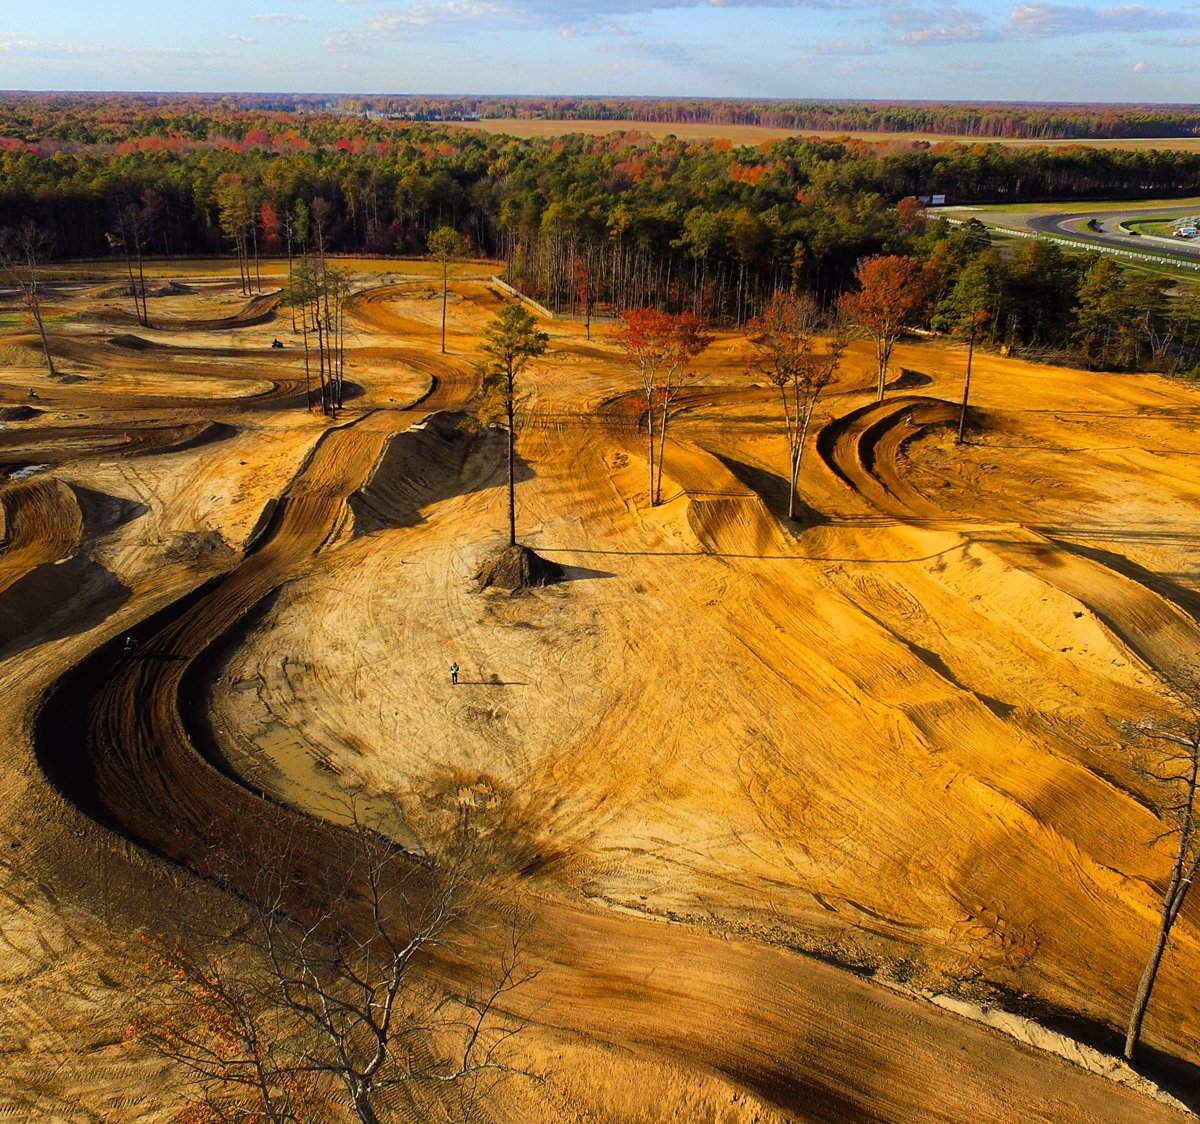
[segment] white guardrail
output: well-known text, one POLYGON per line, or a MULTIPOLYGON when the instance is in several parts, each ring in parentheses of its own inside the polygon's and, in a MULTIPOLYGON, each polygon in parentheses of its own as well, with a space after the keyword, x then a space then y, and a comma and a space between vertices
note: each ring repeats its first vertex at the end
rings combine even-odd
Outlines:
MULTIPOLYGON (((1024 230, 997 225, 989 225, 988 229, 1004 235, 1022 238, 1044 239, 1090 252, 1106 253, 1115 256, 1146 261, 1166 266, 1200 270, 1200 261, 1194 262, 1171 256, 1135 250, 1127 250, 1103 242, 1072 238, 1068 236, 1051 234, 1045 232, 1024 230)), ((968 220, 948 219, 953 225, 960 225, 968 220)))

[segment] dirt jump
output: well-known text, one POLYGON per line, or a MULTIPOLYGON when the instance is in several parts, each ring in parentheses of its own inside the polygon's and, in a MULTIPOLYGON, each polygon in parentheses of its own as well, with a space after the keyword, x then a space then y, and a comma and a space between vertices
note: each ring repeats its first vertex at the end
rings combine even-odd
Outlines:
POLYGON ((48 377, 25 332, 0 337, 11 409, 34 387, 37 410, 7 416, 0 431, 0 674, 6 774, 0 840, 6 910, 0 985, 9 1013, 0 1043, 0 1117, 73 1120, 171 1120, 184 1105, 169 1062, 125 1039, 137 1011, 138 930, 154 914, 204 908, 223 894, 206 879, 212 853, 233 839, 253 858, 286 837, 290 909, 320 908, 312 872, 348 846, 337 812, 351 793, 387 807, 419 873, 448 814, 470 814, 495 902, 427 971, 454 994, 486 975, 496 925, 518 911, 528 929, 529 982, 504 998, 534 1080, 512 1080, 478 1110, 482 1121, 1172 1121, 1200 1110, 1200 915, 1181 916, 1156 987, 1138 1070, 1117 1061, 1121 1028, 1153 937, 1171 858, 1119 725, 1161 712, 1166 674, 1200 658, 1196 390, 1156 376, 1100 375, 976 354, 970 440, 954 443, 966 349, 926 341, 897 347, 894 368, 925 372, 874 401, 873 355, 855 343, 821 408, 799 482, 805 517, 784 517, 786 445, 770 388, 753 384, 738 335, 721 334, 671 424, 661 505, 649 503, 644 438, 627 406, 637 381, 605 326, 544 319, 551 346, 524 379, 516 478, 518 536, 554 579, 517 591, 477 578, 507 541, 504 440, 471 420, 481 331, 507 298, 481 265, 456 265, 443 355, 440 285, 422 264, 356 262, 345 368, 358 391, 333 418, 313 410, 302 345, 277 302, 279 266, 252 299, 182 265, 161 272, 147 326, 132 328, 112 281, 61 287, 52 310, 59 378, 48 377))

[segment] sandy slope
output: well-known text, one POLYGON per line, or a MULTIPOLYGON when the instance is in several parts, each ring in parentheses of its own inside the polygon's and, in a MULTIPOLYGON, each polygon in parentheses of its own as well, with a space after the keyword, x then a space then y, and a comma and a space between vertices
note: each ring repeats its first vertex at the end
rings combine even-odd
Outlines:
MULTIPOLYGON (((286 811, 251 815, 258 798, 215 774, 191 745, 216 747, 258 788, 330 815, 347 787, 399 806, 411 845, 430 844, 447 815, 466 804, 488 845, 489 870, 535 917, 537 981, 515 1002, 535 1019, 525 1044, 548 1083, 508 1091, 494 1118, 655 1120, 682 1108, 698 1119, 972 1119, 1167 1119, 1171 1111, 1130 1090, 799 952, 803 950, 922 989, 1067 1012, 1096 1026, 1119 1023, 1150 939, 1167 855, 1109 719, 1154 709, 1162 666, 1195 650, 1195 396, 1161 379, 1098 376, 977 357, 975 391, 987 425, 970 447, 954 448, 937 399, 956 395, 965 356, 952 348, 901 348, 895 361, 929 381, 875 409, 866 349, 854 350, 802 479, 811 526, 796 535, 774 515, 782 448, 768 395, 743 379, 737 340, 719 340, 668 451, 666 503, 648 506, 642 444, 617 401, 633 382, 601 329, 591 342, 570 322, 548 323, 553 349, 527 380, 518 520, 523 539, 568 569, 566 584, 515 598, 475 593, 470 574, 501 533, 503 462, 496 434, 463 434, 434 412, 468 402, 474 340, 500 298, 481 284, 456 285, 446 357, 439 355, 440 293, 423 279, 392 281, 359 302, 350 368, 365 389, 334 430, 286 405, 300 382, 271 374, 280 321, 229 328, 229 293, 169 294, 153 347, 108 342, 129 326, 73 326, 63 356, 84 365, 85 382, 46 385, 52 408, 23 430, 63 482, 8 486, 3 576, 17 584, 69 553, 105 573, 82 590, 73 630, 47 633, 18 615, 5 674, 21 789, 49 801, 29 763, 30 709, 38 694, 93 647, 163 607, 140 632, 148 658, 114 664, 111 648, 80 664, 43 709, 39 735, 57 781, 104 821, 187 863, 213 833, 286 831, 286 811), (130 425, 120 409, 172 432, 148 458, 67 432, 67 420, 130 425), (203 405, 171 387, 183 370, 222 389, 203 405), (81 488, 109 497, 90 526, 81 488), (208 441, 186 425, 228 426, 208 441)), ((1153 1044, 1193 1065, 1200 1061, 1200 1012, 1188 983, 1200 954, 1198 927, 1185 918, 1164 970, 1146 1033, 1153 1044)), ((94 1082, 64 1076, 53 1095, 111 1109, 115 1077, 101 1064, 94 1082)), ((470 943, 442 970, 469 979, 484 958, 470 943)), ((44 902, 37 915, 48 931, 67 931, 64 907, 44 902)))

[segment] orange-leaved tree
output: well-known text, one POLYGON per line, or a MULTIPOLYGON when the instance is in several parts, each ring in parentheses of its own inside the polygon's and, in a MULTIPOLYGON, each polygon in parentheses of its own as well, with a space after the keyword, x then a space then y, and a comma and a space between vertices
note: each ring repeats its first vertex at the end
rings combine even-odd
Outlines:
POLYGON ((616 339, 641 377, 647 424, 650 494, 652 506, 661 502, 663 458, 671 407, 683 388, 697 376, 690 363, 711 344, 713 338, 702 318, 690 312, 671 314, 652 308, 645 307, 622 311, 616 339), (656 411, 659 417, 657 435, 655 429, 656 411))
POLYGON ((921 263, 909 256, 883 255, 860 259, 855 271, 859 289, 845 294, 839 299, 839 307, 852 320, 860 325, 875 344, 878 367, 877 400, 883 400, 888 365, 894 345, 903 331, 914 324, 930 296, 929 279, 921 263))

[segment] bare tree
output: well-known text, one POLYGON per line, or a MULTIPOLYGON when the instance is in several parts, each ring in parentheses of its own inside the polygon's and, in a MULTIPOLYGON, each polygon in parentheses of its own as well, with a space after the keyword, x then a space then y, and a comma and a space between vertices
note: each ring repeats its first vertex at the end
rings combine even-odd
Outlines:
POLYGON ((299 313, 306 375, 306 402, 311 410, 311 380, 314 350, 323 412, 330 414, 344 404, 344 389, 346 321, 346 305, 353 291, 352 276, 344 269, 330 265, 323 254, 304 254, 292 266, 282 300, 299 313))
POLYGON ((149 224, 144 210, 131 202, 119 210, 116 230, 107 233, 106 238, 110 246, 121 251, 125 257, 135 309, 135 318, 142 327, 149 326, 143 263, 143 247, 147 239, 149 224))
POLYGON ((1193 670, 1177 676, 1171 694, 1176 707, 1165 717, 1144 719, 1130 729, 1138 751, 1137 770, 1152 783, 1155 809, 1166 826, 1154 842, 1173 838, 1174 850, 1171 873, 1164 893, 1157 937, 1137 987, 1127 1028, 1124 1055, 1129 1061, 1134 1058, 1153 988, 1174 926, 1200 867, 1200 680, 1193 670))
POLYGON ((528 979, 521 967, 522 932, 518 924, 507 929, 495 972, 477 994, 447 996, 421 969, 430 956, 447 947, 477 906, 468 837, 438 864, 421 861, 357 818, 348 830, 349 844, 319 870, 308 870, 302 895, 289 874, 295 864, 282 855, 263 863, 249 892, 234 871, 248 860, 234 845, 211 857, 211 875, 228 869, 249 902, 243 923, 216 950, 198 935, 150 938, 149 972, 155 982, 133 1034, 189 1069, 207 1119, 232 1120, 262 1116, 273 1124, 301 1120, 315 1106, 328 1106, 339 1092, 362 1124, 389 1119, 396 1097, 421 1105, 424 1098, 454 1097, 457 1117, 469 1119, 475 1100, 489 1091, 488 1079, 526 1072, 508 1061, 508 1046, 522 1025, 498 1016, 505 996, 528 979))
MULTIPOLYGON (((315 283, 310 258, 306 253, 289 267, 288 279, 281 298, 292 310, 293 330, 296 330, 296 316, 299 311, 299 331, 301 332, 306 382, 306 408, 310 413, 312 409, 312 354, 310 346, 310 311, 315 301, 315 283)), ((322 408, 325 409, 324 368, 323 363, 320 367, 322 408)))
POLYGON ((750 323, 750 373, 754 376, 763 376, 778 390, 789 454, 789 484, 788 517, 795 520, 798 483, 805 446, 813 414, 822 392, 834 379, 847 343, 841 320, 836 318, 832 324, 809 295, 778 290, 760 317, 750 323), (817 334, 823 327, 832 329, 830 337, 823 346, 817 334))
POLYGON ((16 226, 0 230, 0 271, 19 291, 24 305, 38 330, 49 374, 54 377, 57 373, 47 336, 41 304, 40 289, 40 266, 49 251, 49 236, 34 220, 27 220, 16 226))

